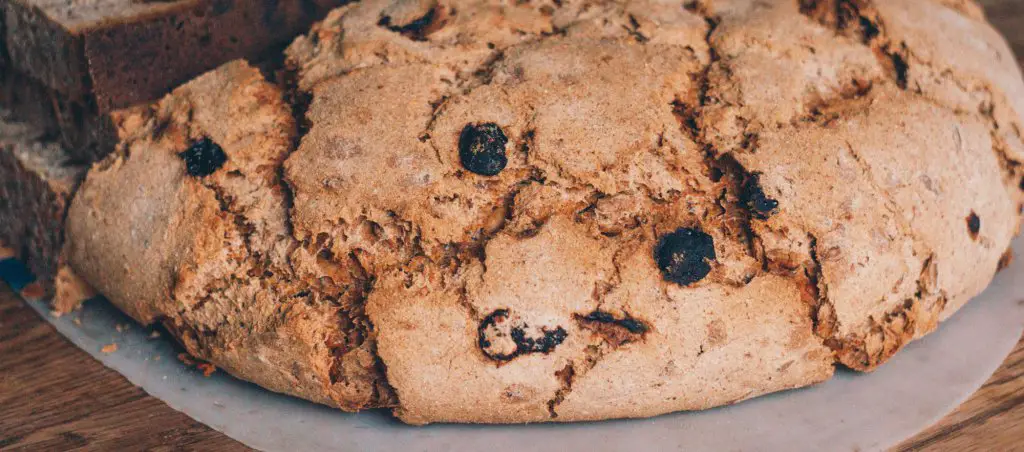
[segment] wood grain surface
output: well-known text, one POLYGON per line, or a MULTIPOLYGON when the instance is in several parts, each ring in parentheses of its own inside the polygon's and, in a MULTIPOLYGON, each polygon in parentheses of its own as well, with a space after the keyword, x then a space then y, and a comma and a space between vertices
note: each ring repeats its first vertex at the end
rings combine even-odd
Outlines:
MULTIPOLYGON (((67 341, 5 286, 0 283, 0 450, 202 450, 223 451, 250 450, 241 444, 170 408, 162 402, 150 396, 67 341)), ((1023 336, 1013 352, 986 384, 965 403, 938 423, 898 446, 895 450, 1005 451, 1024 450, 1024 340, 1023 336)), ((1018 55, 1024 55, 1024 0, 982 0, 991 21, 1005 34, 1018 55)))
POLYGON ((0 450, 64 450, 80 448, 91 450, 158 450, 203 449, 216 451, 249 450, 242 445, 175 410, 136 387, 116 372, 107 368, 68 341, 0 281, 0 450))
MULTIPOLYGON (((0 450, 63 450, 83 448, 87 450, 203 450, 222 451, 250 450, 241 444, 170 408, 162 402, 150 396, 70 343, 0 282, 0 450)), ((1014 351, 983 387, 958 409, 940 422, 899 446, 897 450, 916 450, 995 451, 1024 450, 1024 340, 1023 336, 1014 351)))

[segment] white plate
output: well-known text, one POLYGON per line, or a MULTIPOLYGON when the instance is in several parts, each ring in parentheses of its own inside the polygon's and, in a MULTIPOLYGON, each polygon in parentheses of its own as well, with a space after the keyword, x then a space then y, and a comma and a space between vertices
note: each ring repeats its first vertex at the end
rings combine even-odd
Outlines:
MULTIPOLYGON (((671 414, 651 419, 561 425, 491 426, 437 425, 416 428, 400 424, 381 411, 349 414, 267 391, 219 372, 208 378, 178 362, 175 348, 167 338, 150 339, 147 332, 104 301, 91 300, 80 313, 53 318, 44 302, 29 303, 50 323, 82 349, 168 405, 251 447, 266 450, 393 450, 398 451, 459 450, 487 452, 565 450, 605 451, 610 450, 874 450, 891 446, 931 425, 966 399, 994 372, 1021 336, 1024 325, 1024 257, 998 275, 994 284, 926 339, 913 343, 873 374, 858 374, 840 369, 831 381, 814 387, 775 394, 728 407, 699 412, 671 414), (100 353, 101 346, 116 342, 120 348, 113 354, 100 353), (132 325, 121 333, 116 331, 116 324, 132 325), (81 326, 71 320, 79 317, 81 326)), ((1015 243, 1017 256, 1024 256, 1024 239, 1015 243)))

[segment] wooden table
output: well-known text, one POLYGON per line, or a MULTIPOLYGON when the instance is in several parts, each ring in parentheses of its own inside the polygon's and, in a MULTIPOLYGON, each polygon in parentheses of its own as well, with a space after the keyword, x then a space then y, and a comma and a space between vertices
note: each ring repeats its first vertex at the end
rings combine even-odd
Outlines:
MULTIPOLYGON (((180 449, 201 449, 221 451, 248 450, 245 446, 168 407, 162 402, 150 396, 67 341, 0 283, 0 450, 57 450, 84 448, 95 450, 180 449)), ((1013 352, 983 387, 958 409, 933 426, 898 446, 896 450, 920 450, 991 451, 1024 450, 1024 340, 1023 336, 1013 352)), ((980 0, 986 6, 991 21, 1005 33, 1018 55, 1024 56, 1024 0, 980 0)))
MULTIPOLYGON (((96 450, 183 448, 223 451, 248 450, 245 446, 172 409, 134 386, 116 372, 105 367, 65 339, 0 282, 0 449, 55 450, 83 447, 96 450)), ((1024 449, 1024 341, 1024 336, 1002 366, 976 394, 942 421, 899 446, 900 450, 928 449, 939 450, 995 450, 1024 449)))

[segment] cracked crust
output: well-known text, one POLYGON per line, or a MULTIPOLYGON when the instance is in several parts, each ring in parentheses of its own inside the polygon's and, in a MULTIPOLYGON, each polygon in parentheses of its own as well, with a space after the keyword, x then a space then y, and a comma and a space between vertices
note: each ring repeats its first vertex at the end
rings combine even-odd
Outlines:
POLYGON ((190 82, 159 103, 124 116, 118 152, 91 170, 68 215, 70 261, 85 279, 140 322, 161 322, 194 354, 262 386, 349 410, 386 406, 407 423, 572 421, 645 416, 717 406, 829 379, 836 363, 870 371, 954 312, 989 283, 1017 230, 1021 203, 1018 110, 1024 84, 1005 45, 971 1, 600 1, 519 2, 383 0, 354 3, 336 10, 286 51, 286 87, 274 87, 244 63, 233 63, 190 82), (910 19, 910 12, 934 16, 937 26, 910 19), (968 39, 986 50, 961 48, 968 39))
POLYGON ((92 169, 74 202, 67 225, 70 261, 102 294, 141 323, 163 323, 193 355, 212 362, 235 375, 272 389, 350 410, 389 404, 389 392, 381 379, 366 328, 349 302, 360 289, 354 277, 340 292, 317 280, 301 278, 303 269, 317 266, 317 260, 291 235, 287 215, 287 191, 280 178, 280 166, 292 149, 296 125, 279 89, 264 81, 258 70, 241 63, 232 63, 183 86, 158 104, 124 118, 124 135, 119 151, 92 169), (179 153, 204 137, 219 145, 228 158, 222 167, 205 178, 190 177, 179 153))

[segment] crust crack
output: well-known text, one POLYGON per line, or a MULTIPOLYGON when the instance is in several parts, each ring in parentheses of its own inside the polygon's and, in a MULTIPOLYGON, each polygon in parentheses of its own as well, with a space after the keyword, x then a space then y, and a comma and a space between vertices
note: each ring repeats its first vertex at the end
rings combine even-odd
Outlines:
MULTIPOLYGON (((835 27, 837 34, 860 36, 860 41, 874 50, 882 66, 888 69, 890 77, 899 88, 922 97, 943 108, 959 113, 959 109, 943 104, 924 92, 923 88, 918 84, 911 85, 910 74, 911 64, 928 68, 938 77, 955 85, 957 89, 966 94, 978 91, 984 92, 984 99, 978 106, 977 112, 988 124, 993 140, 993 148, 1008 180, 1007 185, 1012 189, 1021 178, 1020 167, 1022 163, 1013 159, 1008 152, 1005 144, 997 132, 1002 128, 1008 127, 1017 139, 1024 138, 1017 123, 1001 124, 995 113, 995 108, 1006 108, 1003 101, 997 99, 990 83, 981 81, 967 82, 957 75, 952 68, 939 68, 935 63, 923 59, 910 48, 906 42, 893 40, 888 34, 883 20, 873 6, 873 0, 800 0, 800 12, 827 26, 835 27)), ((979 19, 980 11, 974 13, 963 3, 945 3, 945 5, 972 19, 979 19)))

